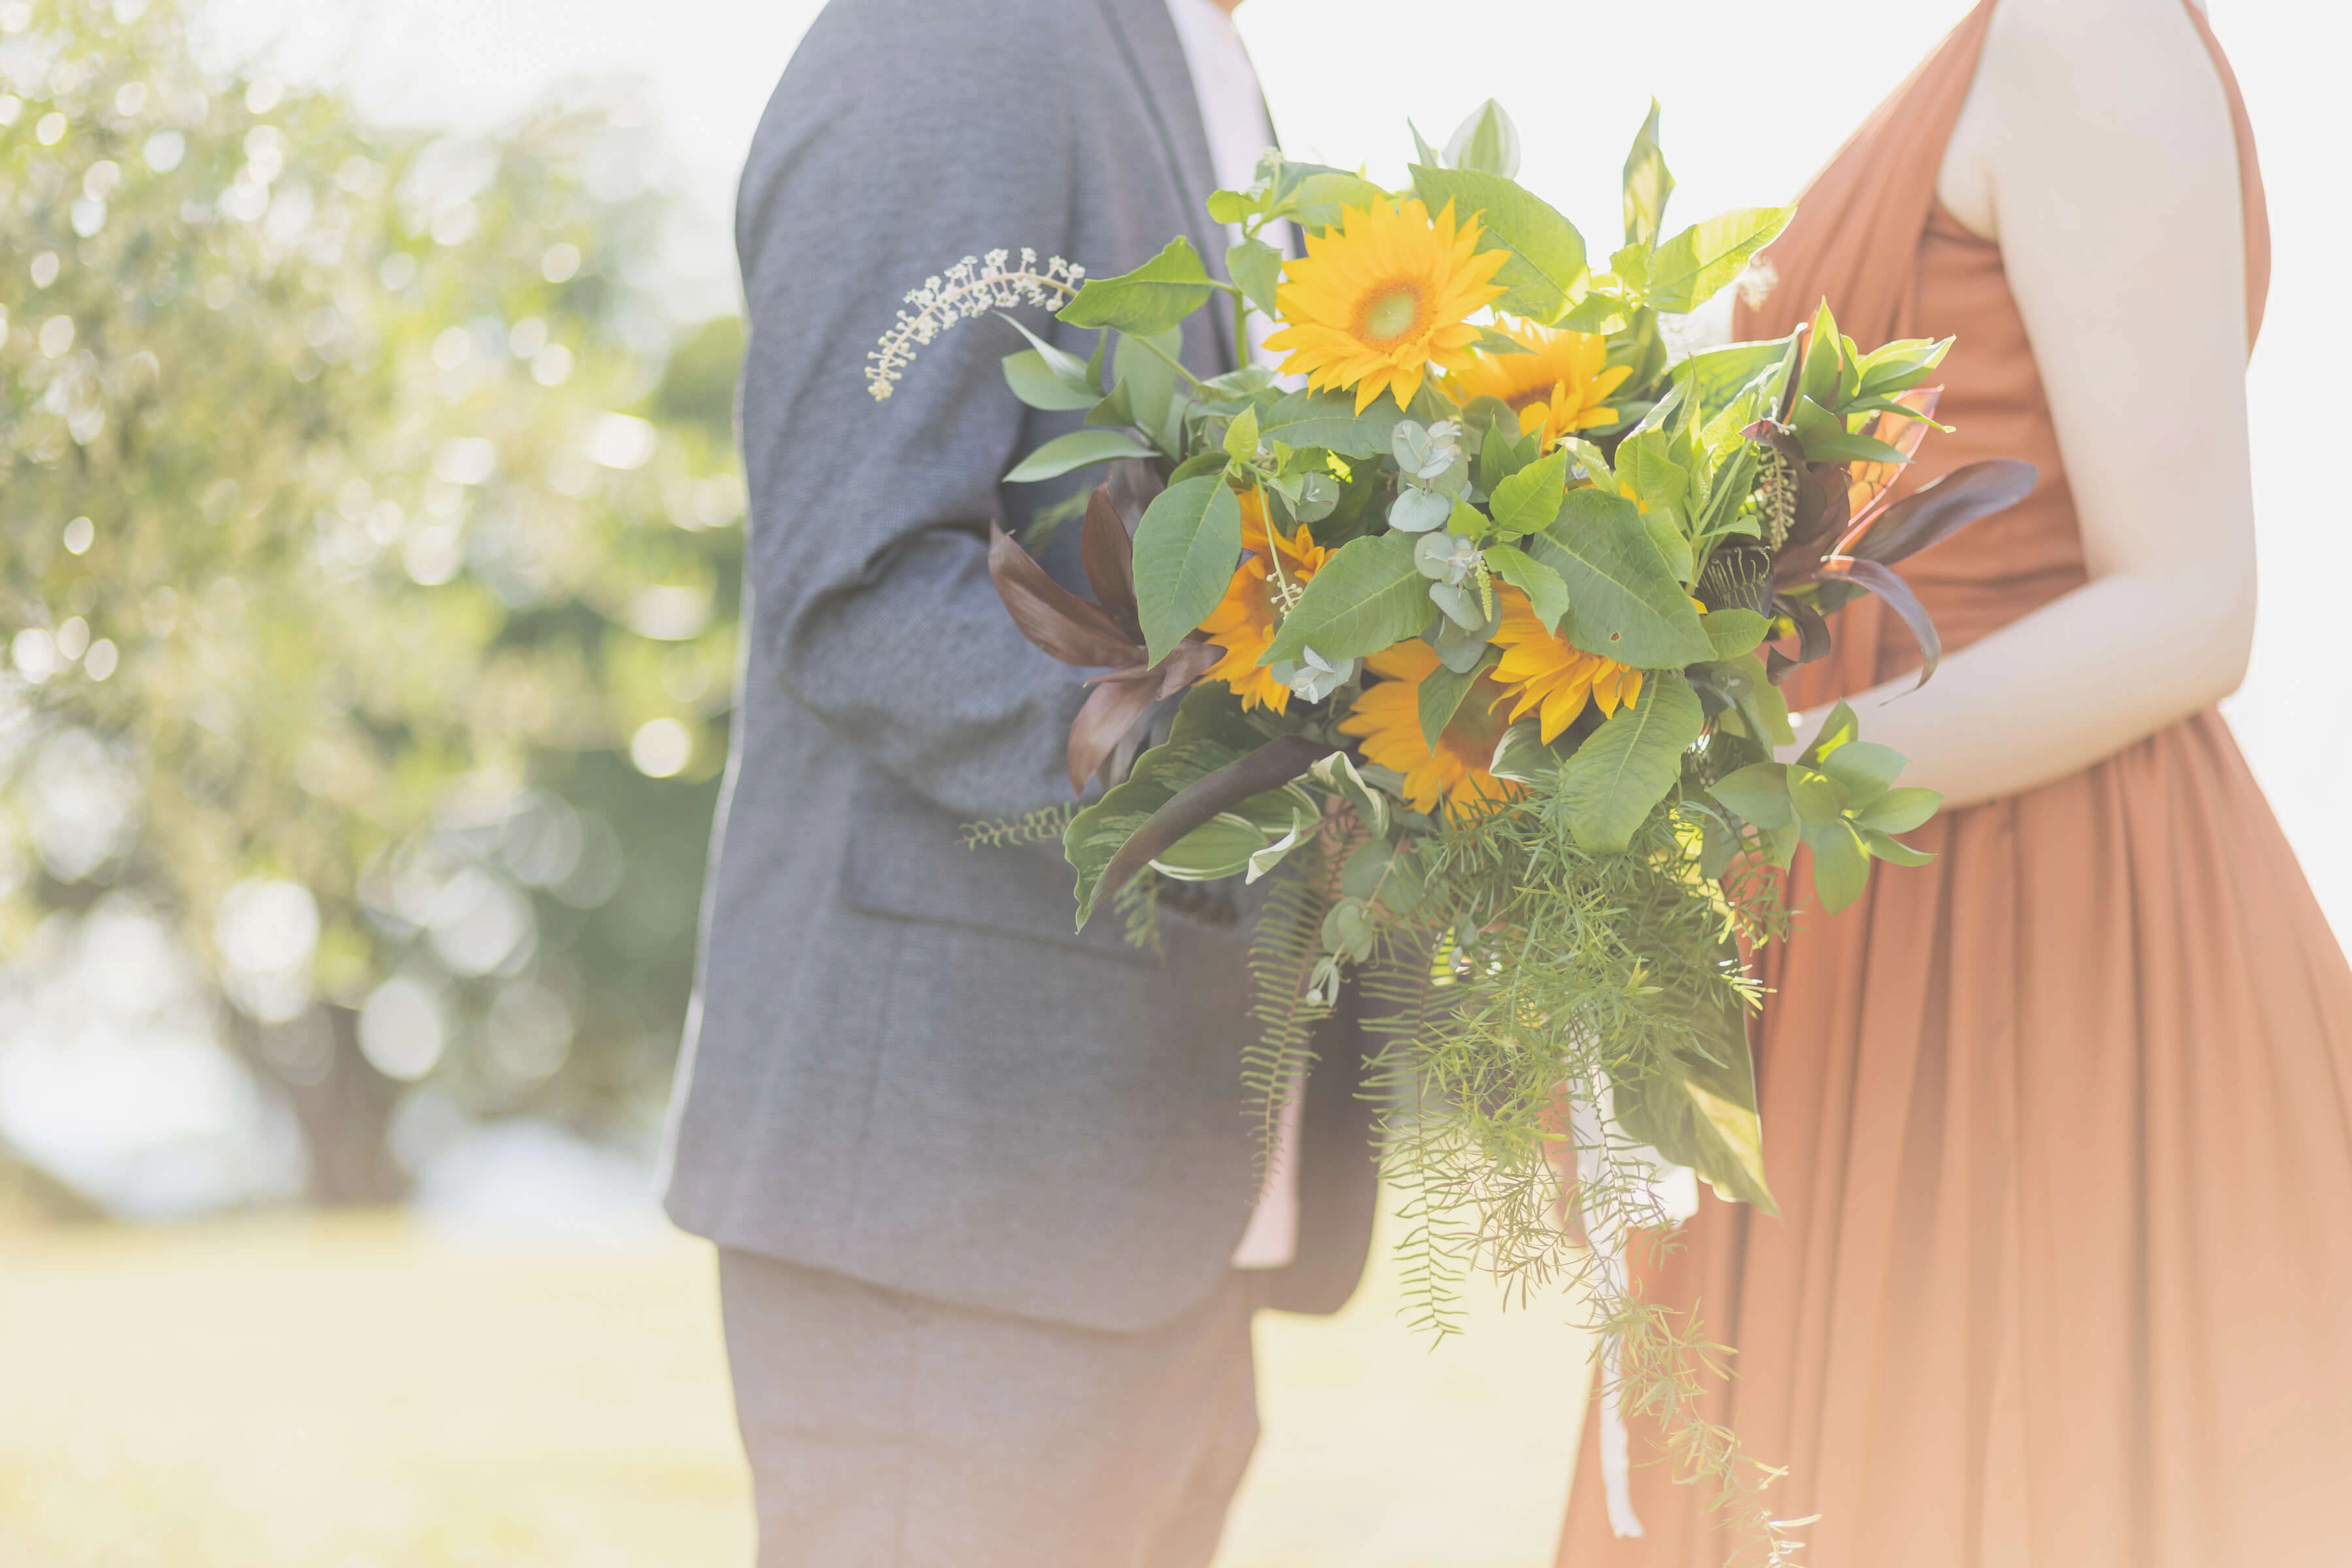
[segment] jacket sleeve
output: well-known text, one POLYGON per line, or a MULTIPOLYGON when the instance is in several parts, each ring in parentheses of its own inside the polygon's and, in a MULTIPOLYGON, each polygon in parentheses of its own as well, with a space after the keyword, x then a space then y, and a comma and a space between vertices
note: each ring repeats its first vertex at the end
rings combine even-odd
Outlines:
MULTIPOLYGON (((937 0, 874 0, 829 6, 795 55, 760 127, 745 172, 736 227, 751 331, 739 411, 751 507, 747 564, 754 615, 749 679, 771 679, 877 765, 947 809, 971 818, 1027 809, 1067 797, 1062 745, 1085 693, 1082 675, 1039 652, 1016 631, 987 577, 988 525, 1002 521, 998 479, 1021 453, 1048 434, 1005 386, 998 362, 1022 344, 992 316, 963 321, 924 348, 884 403, 868 393, 866 359, 911 289, 965 257, 1034 247, 1042 266, 1069 237, 1076 130, 1052 38, 1040 27, 960 28, 951 50, 926 32, 937 0)), ((1023 309, 1033 331, 1051 327, 1042 310, 1023 309)))

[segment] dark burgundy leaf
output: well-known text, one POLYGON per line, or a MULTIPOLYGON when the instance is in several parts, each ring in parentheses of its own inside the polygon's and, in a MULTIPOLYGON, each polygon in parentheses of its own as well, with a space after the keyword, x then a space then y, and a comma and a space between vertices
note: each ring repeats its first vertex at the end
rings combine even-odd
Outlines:
POLYGON ((1088 497, 1081 535, 1082 563, 1096 602, 1122 631, 1138 642, 1142 641, 1132 579, 1132 540, 1111 499, 1108 483, 1097 484, 1088 497))
POLYGON ((1112 503, 1131 538, 1150 501, 1166 487, 1157 468, 1148 460, 1129 458, 1118 460, 1110 465, 1107 481, 1112 503))
POLYGON ((2033 490, 2039 476, 2033 464, 2009 459, 1990 459, 1962 466, 1890 506, 1865 528, 1858 541, 1845 542, 1841 553, 1859 559, 1892 564, 1944 540, 1967 524, 2016 504, 2033 490))
POLYGON ((1034 645, 1060 661, 1080 667, 1120 668, 1143 662, 1145 648, 1120 630, 1102 609, 1059 584, 1008 534, 992 523, 988 560, 991 577, 1016 626, 1034 645))
POLYGON ((1285 735, 1190 784, 1160 808, 1127 842, 1105 869, 1095 894, 1097 903, 1107 900, 1139 870, 1196 827, 1247 798, 1289 783, 1338 748, 1300 735, 1285 735))
POLYGON ((1202 640, 1186 640, 1172 650, 1157 668, 1161 677, 1158 696, 1165 698, 1189 688, 1224 657, 1225 650, 1217 645, 1202 640))
POLYGON ((1073 722, 1068 737, 1066 755, 1068 773, 1074 794, 1082 795, 1087 784, 1139 719, 1150 709, 1158 697, 1150 672, 1139 668, 1104 679, 1096 684, 1073 722))
POLYGON ((1923 654, 1923 666, 1915 687, 1923 686, 1934 672, 1940 659, 1941 641, 1929 615, 1908 584, 1889 567, 1874 560, 1841 558, 1824 564, 1821 578, 1827 583, 1850 583, 1864 588, 1894 609, 1910 628, 1923 654))
POLYGON ((1794 623, 1799 639, 1799 654, 1792 659, 1775 647, 1769 651, 1766 659, 1769 677, 1777 686, 1790 670, 1827 657, 1833 645, 1828 623, 1810 603, 1784 595, 1775 595, 1772 606, 1774 614, 1787 616, 1794 623))

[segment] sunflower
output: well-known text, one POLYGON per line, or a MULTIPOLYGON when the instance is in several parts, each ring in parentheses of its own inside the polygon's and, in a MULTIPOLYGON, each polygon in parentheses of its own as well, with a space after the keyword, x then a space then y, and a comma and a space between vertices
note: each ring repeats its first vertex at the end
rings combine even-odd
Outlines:
POLYGON ((1541 740, 1549 743, 1592 701, 1612 717, 1620 706, 1633 707, 1643 687, 1643 671, 1577 647, 1563 636, 1546 629, 1520 592, 1507 588, 1501 590, 1501 620, 1493 640, 1505 651, 1492 675, 1516 701, 1508 715, 1512 721, 1537 708, 1541 740))
POLYGON ((1538 433, 1544 447, 1581 430, 1617 424, 1619 412, 1602 402, 1632 374, 1631 365, 1606 365, 1607 343, 1601 336, 1504 319, 1498 329, 1528 350, 1525 353, 1476 354, 1470 364, 1456 373, 1455 395, 1465 404, 1481 395, 1496 397, 1517 412, 1521 434, 1538 433))
POLYGON ((1508 722, 1495 710, 1507 695, 1490 675, 1480 675, 1432 751, 1424 737, 1419 715, 1421 684, 1441 666, 1436 655, 1425 643, 1412 639, 1366 658, 1369 672, 1385 678, 1364 690, 1339 727, 1342 732, 1360 739, 1362 754, 1371 763, 1402 773, 1404 796, 1415 810, 1432 812, 1443 797, 1456 815, 1469 815, 1519 793, 1517 786, 1495 778, 1486 769, 1508 722))
POLYGON ((1343 209, 1339 224, 1307 239, 1307 257, 1289 262, 1276 297, 1283 326, 1265 339, 1266 347, 1287 352, 1283 372, 1306 374, 1311 390, 1354 388, 1359 415, 1385 390, 1392 393, 1400 407, 1409 405, 1432 364, 1450 374, 1469 367, 1478 331, 1465 320, 1506 291, 1491 280, 1509 255, 1502 250, 1477 253, 1480 227, 1475 216, 1456 226, 1451 202, 1433 221, 1419 199, 1343 209))
POLYGON ((1224 657, 1206 672, 1207 679, 1223 679, 1241 699, 1244 710, 1264 707, 1285 713, 1291 690, 1258 662, 1272 642, 1282 611, 1277 600, 1285 582, 1294 595, 1324 563, 1331 552, 1315 544, 1304 522, 1288 540, 1269 526, 1261 493, 1254 489, 1241 495, 1244 547, 1252 552, 1236 571, 1223 599, 1201 626, 1209 641, 1224 650, 1224 657), (1276 580, 1268 561, 1279 561, 1282 583, 1276 580))

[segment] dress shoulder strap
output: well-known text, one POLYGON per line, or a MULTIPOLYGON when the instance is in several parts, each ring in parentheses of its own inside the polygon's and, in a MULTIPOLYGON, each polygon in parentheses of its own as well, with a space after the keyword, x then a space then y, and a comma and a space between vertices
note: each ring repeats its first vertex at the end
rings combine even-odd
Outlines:
MULTIPOLYGON (((1936 184, 1951 134, 1973 80, 1997 0, 1980 0, 1924 62, 1869 116, 1799 197, 1799 215, 1764 255, 1773 279, 1762 300, 1735 307, 1735 335, 1742 340, 1781 337, 1807 317, 1823 297, 1832 300, 1844 331, 1862 342, 1875 342, 1910 334, 1916 281, 1914 257, 1934 205, 1936 184)), ((2272 266, 2267 206, 2249 117, 2233 72, 2201 9, 2190 0, 2181 0, 2213 61, 2225 93, 2236 134, 2245 229, 2249 342, 2260 328, 2272 266)))

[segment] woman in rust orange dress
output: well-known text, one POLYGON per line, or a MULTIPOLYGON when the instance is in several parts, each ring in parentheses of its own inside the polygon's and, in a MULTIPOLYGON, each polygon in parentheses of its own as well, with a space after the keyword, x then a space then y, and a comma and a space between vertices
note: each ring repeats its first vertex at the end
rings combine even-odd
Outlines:
MULTIPOLYGON (((1785 1477, 1768 1493, 1813 1568, 2305 1568, 2352 1560, 2352 973, 2214 704, 2242 678, 2252 619, 2253 538, 2242 375, 2269 278, 2265 204, 2243 103, 2204 16, 2184 0, 1985 0, 1818 176, 1770 257, 1778 282, 1738 323, 1743 339, 1785 334, 1825 295, 1857 342, 1957 333, 1939 414, 1958 433, 1932 437, 1908 486, 1981 457, 2021 457, 2040 467, 2035 493, 1906 565, 1951 651, 1930 686, 1897 701, 1918 658, 1903 626, 1867 600, 1845 614, 1834 659, 1800 673, 1790 695, 1813 719, 1838 694, 1949 804, 1914 840, 1935 862, 1875 877, 1866 899, 1769 952, 1758 1063, 1777 1220, 1711 1201, 1644 1283, 1651 1299, 1695 1306, 1707 1332, 1738 1351, 1710 1412, 1785 1477)), ((1717 1568, 1738 1543, 1711 1525, 1705 1498, 1654 1464, 1633 1472, 1640 1539, 1612 1532, 1590 1415, 1559 1560, 1567 1568, 1717 1568)))

